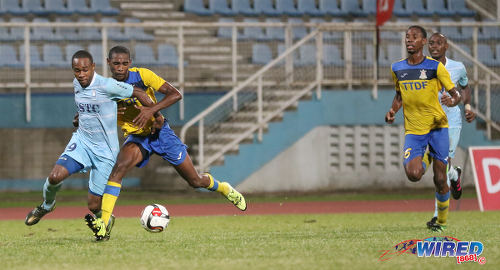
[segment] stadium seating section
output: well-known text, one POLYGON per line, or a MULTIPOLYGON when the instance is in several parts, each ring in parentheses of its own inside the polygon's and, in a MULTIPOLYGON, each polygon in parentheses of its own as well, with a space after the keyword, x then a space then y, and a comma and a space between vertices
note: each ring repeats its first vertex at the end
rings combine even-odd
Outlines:
MULTIPOLYGON (((119 9, 111 5, 110 0, 0 0, 0 22, 35 22, 38 26, 31 29, 30 33, 32 44, 30 50, 32 68, 57 67, 67 67, 68 59, 74 51, 84 48, 90 50, 98 64, 102 63, 101 31, 100 27, 42 27, 45 22, 77 22, 82 24, 99 22, 114 23, 118 22, 137 23, 141 21, 131 16, 122 16, 119 9)), ((302 23, 345 22, 373 22, 376 9, 376 0, 180 0, 179 11, 195 16, 200 16, 200 20, 226 23, 239 22, 291 23, 292 27, 292 37, 295 42, 310 33, 314 28, 302 23)), ((162 39, 155 38, 152 31, 138 27, 128 27, 108 26, 107 33, 109 41, 116 43, 134 41, 131 47, 136 65, 141 65, 178 67, 177 45, 175 41, 169 43, 162 39)), ((456 21, 475 21, 478 17, 475 11, 467 8, 465 0, 395 0, 393 21, 409 22, 456 21)), ((247 56, 248 62, 257 65, 265 65, 284 51, 285 31, 283 27, 263 26, 247 26, 237 28, 237 41, 252 49, 247 56)), ((24 27, 0 27, 0 67, 24 68, 24 27)), ((374 38, 373 31, 353 31, 352 55, 353 65, 360 67, 371 67, 375 60, 373 47, 370 42, 374 38)), ((496 27, 484 27, 478 32, 479 46, 479 59, 489 66, 500 66, 500 45, 492 45, 486 41, 500 39, 500 30, 496 27)), ((344 33, 335 31, 324 31, 323 62, 328 67, 344 67, 345 63, 343 45, 344 33)), ((379 65, 386 67, 399 58, 397 51, 401 53, 401 34, 393 31, 381 31, 382 45, 379 49, 379 65)), ((468 27, 444 26, 438 29, 455 42, 459 42, 465 51, 470 52, 473 29, 468 27)), ((294 57, 294 65, 299 66, 316 65, 316 47, 310 43, 301 47, 294 57)), ((213 33, 216 38, 228 42, 232 37, 232 27, 217 27, 213 33)), ((457 54, 455 57, 467 63, 471 61, 457 54)), ((185 61, 182 65, 187 66, 189 61, 185 61)))

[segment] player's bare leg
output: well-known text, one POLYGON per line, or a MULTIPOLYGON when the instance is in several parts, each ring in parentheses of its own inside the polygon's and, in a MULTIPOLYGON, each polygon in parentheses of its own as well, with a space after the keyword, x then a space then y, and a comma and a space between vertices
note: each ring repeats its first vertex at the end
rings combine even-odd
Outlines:
POLYGON ((413 182, 416 182, 420 180, 425 172, 425 170, 422 164, 422 158, 421 156, 417 156, 407 163, 405 167, 405 172, 407 176, 408 179, 413 182))
POLYGON ((199 174, 195 168, 189 155, 187 153, 185 160, 180 164, 174 167, 181 177, 182 177, 188 182, 191 187, 196 188, 205 188, 212 191, 216 191, 220 193, 224 196, 231 202, 240 210, 245 211, 247 207, 245 199, 242 194, 235 190, 229 183, 225 182, 220 182, 214 178, 209 173, 199 174))
POLYGON ((63 180, 67 178, 69 174, 68 170, 63 166, 56 164, 47 178, 43 188, 43 192, 44 202, 38 206, 28 213, 25 220, 25 224, 29 226, 37 224, 41 219, 45 215, 55 209, 55 199, 57 191, 60 189, 63 180))
POLYGON ((126 173, 131 170, 134 166, 140 162, 143 158, 140 147, 134 143, 128 143, 122 147, 118 155, 117 160, 113 168, 108 180, 102 199, 102 219, 107 227, 112 214, 115 204, 120 192, 122 180, 126 173))
POLYGON ((434 231, 441 231, 445 229, 448 215, 449 205, 450 190, 447 182, 446 164, 441 161, 437 160, 433 164, 434 180, 436 191, 437 217, 436 219, 433 218, 430 222, 426 223, 428 228, 434 231))

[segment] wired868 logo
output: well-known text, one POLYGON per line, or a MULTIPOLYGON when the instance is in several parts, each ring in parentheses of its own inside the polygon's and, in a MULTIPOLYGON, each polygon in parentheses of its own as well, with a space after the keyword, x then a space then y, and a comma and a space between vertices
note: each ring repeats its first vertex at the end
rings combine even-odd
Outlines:
POLYGON ((432 237, 420 240, 421 239, 413 239, 404 241, 395 245, 393 250, 384 250, 382 255, 379 258, 380 261, 386 261, 405 253, 416 255, 419 257, 455 257, 457 265, 468 262, 474 262, 485 265, 486 261, 485 257, 480 257, 484 249, 483 243, 476 241, 461 241, 455 238, 448 236, 442 237, 432 237))

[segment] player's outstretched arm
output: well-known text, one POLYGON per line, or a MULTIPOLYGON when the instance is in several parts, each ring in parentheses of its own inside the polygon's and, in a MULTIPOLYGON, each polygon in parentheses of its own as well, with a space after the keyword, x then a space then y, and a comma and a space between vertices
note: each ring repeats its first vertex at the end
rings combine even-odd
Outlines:
POLYGON ((147 111, 149 116, 148 118, 144 117, 139 119, 136 122, 137 116, 134 120, 135 125, 139 127, 139 128, 143 128, 155 113, 154 109, 153 108, 155 104, 151 99, 146 93, 144 90, 138 87, 134 86, 134 89, 132 95, 134 97, 136 97, 143 106, 139 107, 135 107, 141 110, 141 114, 145 111, 147 111))
MULTIPOLYGON (((161 110, 170 106, 180 100, 182 96, 178 90, 168 82, 165 82, 157 91, 165 95, 164 98, 157 103, 145 108, 136 106, 137 109, 141 110, 140 114, 132 121, 138 125, 143 122, 147 122, 154 115, 161 110)), ((143 104, 141 100, 138 100, 143 104)))
POLYGON ((474 111, 472 109, 470 104, 471 102, 471 90, 468 84, 466 86, 462 86, 461 92, 462 100, 462 101, 464 105, 464 109, 465 117, 466 121, 470 123, 471 122, 475 119, 476 115, 474 111))
POLYGON ((395 118, 395 114, 398 112, 402 105, 402 101, 401 94, 399 91, 397 91, 394 97, 391 108, 390 109, 386 114, 385 117, 385 122, 391 124, 394 122, 395 118))

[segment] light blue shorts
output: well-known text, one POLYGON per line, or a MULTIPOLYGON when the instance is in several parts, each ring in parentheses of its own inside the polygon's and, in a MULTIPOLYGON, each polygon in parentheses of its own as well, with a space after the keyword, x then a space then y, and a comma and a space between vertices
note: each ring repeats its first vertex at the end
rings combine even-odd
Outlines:
POLYGON ((457 148, 460 137, 461 131, 461 127, 450 127, 452 128, 448 128, 449 136, 449 144, 450 142, 449 148, 449 152, 448 156, 453 159, 455 157, 456 149, 457 148))
POLYGON ((110 174, 117 159, 112 160, 108 158, 98 156, 93 153, 89 147, 82 142, 77 134, 74 132, 72 137, 65 149, 60 158, 65 158, 64 155, 68 156, 70 157, 83 166, 83 170, 78 171, 83 173, 90 169, 89 186, 89 192, 97 196, 102 196, 110 174))

